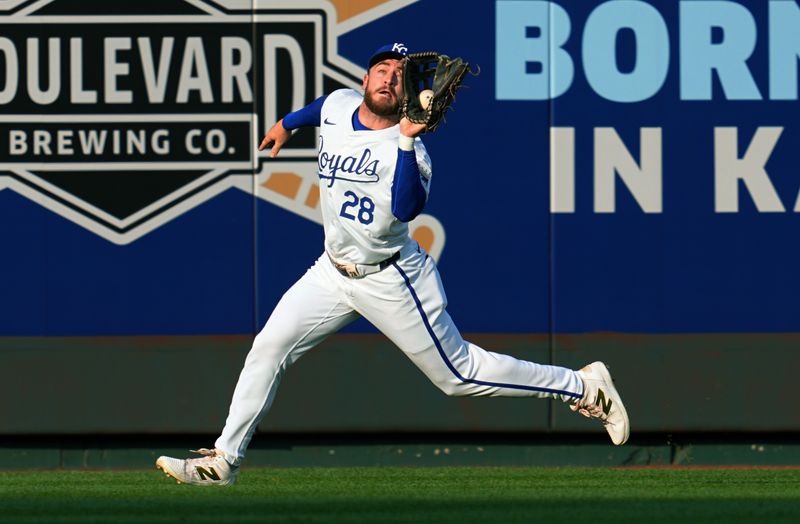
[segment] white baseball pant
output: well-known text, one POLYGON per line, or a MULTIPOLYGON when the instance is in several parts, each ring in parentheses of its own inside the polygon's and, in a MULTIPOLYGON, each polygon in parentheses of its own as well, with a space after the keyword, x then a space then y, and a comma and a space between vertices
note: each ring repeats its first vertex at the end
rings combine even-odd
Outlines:
POLYGON ((259 423, 270 407, 282 376, 286 369, 310 349, 362 315, 397 345, 426 376, 446 394, 456 396, 477 396, 552 397, 566 402, 580 399, 583 391, 582 381, 575 371, 563 367, 538 364, 487 351, 463 339, 446 310, 447 301, 435 263, 412 239, 400 252, 400 258, 382 271, 362 278, 349 278, 338 272, 324 252, 316 262, 282 297, 264 327, 254 340, 237 383, 224 429, 215 446, 233 463, 238 464, 244 457, 246 449, 259 423))

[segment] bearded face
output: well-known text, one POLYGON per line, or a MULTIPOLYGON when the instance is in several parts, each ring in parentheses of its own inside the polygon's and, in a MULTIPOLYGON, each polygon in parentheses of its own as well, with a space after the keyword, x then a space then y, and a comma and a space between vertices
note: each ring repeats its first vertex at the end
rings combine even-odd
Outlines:
POLYGON ((402 70, 400 61, 391 59, 375 64, 365 79, 365 91, 364 100, 368 110, 381 117, 393 117, 399 114, 400 101, 402 97, 402 70))
POLYGON ((378 88, 365 94, 365 103, 370 110, 375 114, 382 117, 390 117, 399 113, 399 100, 396 94, 385 88, 378 88))

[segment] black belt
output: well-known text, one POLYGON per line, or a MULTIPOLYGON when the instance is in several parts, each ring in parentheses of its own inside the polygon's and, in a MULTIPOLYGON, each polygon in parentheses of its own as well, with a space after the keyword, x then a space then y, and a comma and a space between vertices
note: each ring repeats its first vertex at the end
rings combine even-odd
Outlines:
POLYGON ((342 264, 337 262, 329 256, 331 262, 337 271, 344 276, 350 278, 360 278, 375 273, 380 272, 400 258, 400 252, 398 251, 388 258, 376 264, 342 264))

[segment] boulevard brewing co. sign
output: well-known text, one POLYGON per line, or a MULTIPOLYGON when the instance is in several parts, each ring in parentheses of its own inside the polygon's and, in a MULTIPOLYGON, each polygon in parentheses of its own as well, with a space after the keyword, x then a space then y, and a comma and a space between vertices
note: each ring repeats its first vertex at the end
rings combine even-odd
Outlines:
MULTIPOLYGON (((260 137, 281 116, 340 86, 359 89, 364 69, 336 55, 333 5, 322 1, 253 2, 197 0, 167 0, 121 3, 102 1, 22 0, 5 2, 0 39, 0 189, 11 189, 113 242, 127 244, 229 188, 236 187, 319 223, 317 174, 317 136, 313 129, 299 131, 276 162, 255 150, 260 137)), ((426 215, 411 225, 417 234, 430 239, 428 248, 439 255, 445 235, 437 219, 426 215)))

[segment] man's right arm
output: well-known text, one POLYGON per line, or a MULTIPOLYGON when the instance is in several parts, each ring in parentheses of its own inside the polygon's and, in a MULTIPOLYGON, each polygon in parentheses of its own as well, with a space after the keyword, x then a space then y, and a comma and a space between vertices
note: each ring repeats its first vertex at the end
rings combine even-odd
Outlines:
POLYGON ((283 126, 288 130, 293 130, 300 127, 315 126, 320 126, 321 120, 321 110, 327 95, 323 95, 310 104, 300 109, 285 116, 283 120, 283 126))
POLYGON ((274 158, 291 136, 291 131, 300 127, 311 126, 319 126, 321 121, 321 110, 327 95, 324 95, 307 106, 289 114, 275 124, 267 133, 263 139, 259 147, 259 151, 271 147, 270 157, 274 158))

